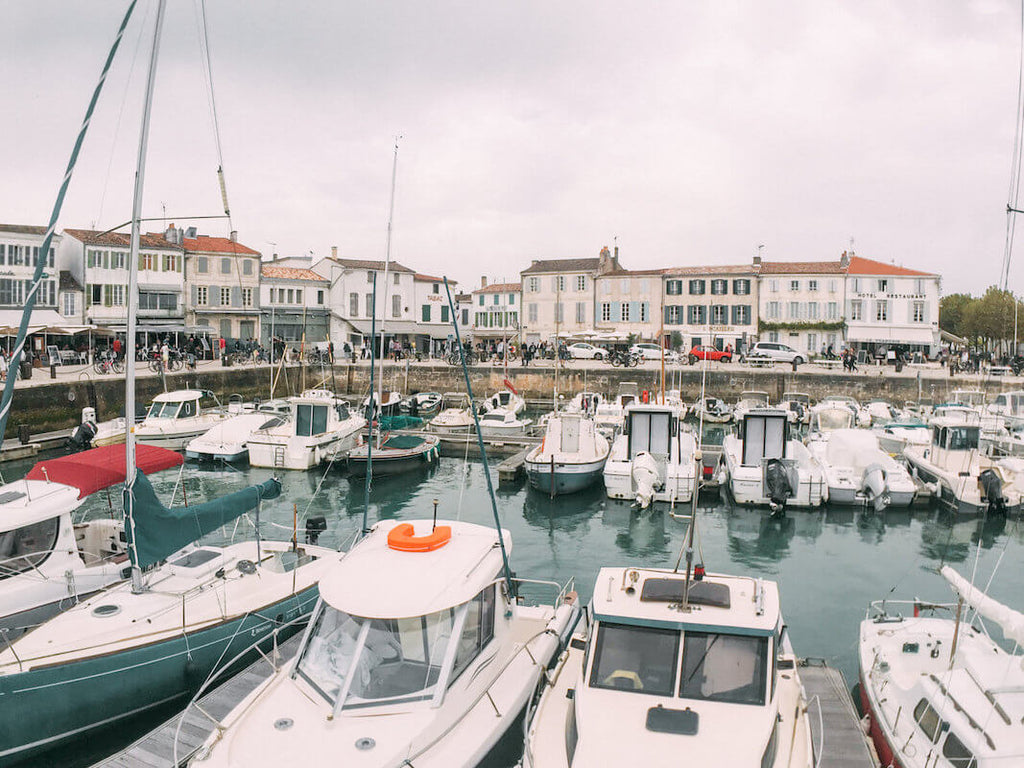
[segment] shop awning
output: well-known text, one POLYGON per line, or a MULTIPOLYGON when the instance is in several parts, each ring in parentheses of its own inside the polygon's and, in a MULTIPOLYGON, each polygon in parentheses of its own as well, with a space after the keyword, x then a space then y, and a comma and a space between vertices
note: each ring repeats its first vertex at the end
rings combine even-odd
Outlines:
MULTIPOLYGON (((57 312, 51 309, 34 309, 31 315, 28 334, 47 332, 48 327, 63 327, 69 322, 57 312)), ((0 335, 17 335, 22 317, 22 309, 0 310, 0 335)))
MULTIPOLYGON (((414 322, 406 321, 385 321, 383 324, 383 333, 386 335, 415 335, 423 333, 422 326, 414 322)), ((357 332, 367 335, 371 333, 371 324, 369 320, 346 320, 357 332)), ((380 321, 375 329, 379 335, 382 330, 380 321)))
POLYGON ((887 344, 908 344, 931 345, 936 344, 938 334, 930 328, 910 328, 895 326, 887 326, 885 327, 871 327, 865 328, 849 327, 846 336, 847 341, 852 342, 887 344))
POLYGON ((969 343, 966 338, 956 335, 944 330, 940 330, 940 339, 945 342, 949 342, 959 344, 965 346, 969 343))

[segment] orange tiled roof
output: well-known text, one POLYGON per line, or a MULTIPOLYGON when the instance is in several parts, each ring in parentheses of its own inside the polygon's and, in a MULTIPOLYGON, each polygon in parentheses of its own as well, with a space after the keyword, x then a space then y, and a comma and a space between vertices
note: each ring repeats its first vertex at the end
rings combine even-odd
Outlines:
POLYGON ((324 282, 329 282, 325 277, 309 269, 263 265, 261 269, 262 276, 266 278, 270 278, 324 282))
POLYGON ((239 255, 260 256, 259 252, 228 238, 199 235, 195 238, 183 238, 184 249, 189 252, 212 253, 231 255, 239 255))
POLYGON ((15 234, 44 235, 48 229, 44 226, 0 224, 0 232, 15 234))
MULTIPOLYGON (((65 229, 64 233, 88 245, 130 248, 130 235, 125 233, 113 232, 104 233, 99 231, 79 229, 65 229)), ((181 252, 183 247, 169 242, 161 235, 146 233, 140 233, 140 247, 148 249, 165 249, 181 252)))
POLYGON ((521 290, 521 283, 496 283, 473 291, 472 294, 487 294, 513 292, 517 292, 521 290))
MULTIPOLYGON (((438 277, 417 273, 413 275, 415 281, 426 282, 435 282, 440 283, 444 282, 445 277, 438 277)), ((449 278, 447 282, 451 285, 456 285, 459 281, 449 278)))
POLYGON ((937 275, 933 273, 918 271, 857 256, 851 256, 847 274, 865 275, 910 276, 932 277, 937 275))
POLYGON ((751 264, 744 265, 718 265, 675 267, 664 270, 664 274, 668 277, 679 276, 705 276, 728 275, 753 275, 757 272, 756 268, 751 264))

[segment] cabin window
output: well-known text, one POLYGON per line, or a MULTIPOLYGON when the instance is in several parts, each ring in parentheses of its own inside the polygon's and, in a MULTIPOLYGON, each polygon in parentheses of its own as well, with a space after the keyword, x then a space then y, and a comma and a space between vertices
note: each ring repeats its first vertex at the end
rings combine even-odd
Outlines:
POLYGON ((671 696, 675 686, 675 671, 680 633, 676 630, 602 623, 599 628, 590 679, 590 687, 638 692, 652 695, 671 696))
POLYGON ((733 703, 761 705, 765 704, 768 654, 768 638, 717 633, 691 632, 685 634, 679 697, 733 703))
POLYGON ((948 448, 951 450, 962 450, 977 449, 979 444, 979 433, 977 429, 959 428, 950 428, 948 431, 948 448))
POLYGON ((943 722, 939 717, 935 709, 929 704, 927 700, 922 698, 914 708, 914 720, 932 743, 936 743, 938 740, 942 731, 943 722))
POLYGON ((176 418, 187 418, 195 416, 198 410, 196 401, 183 401, 180 408, 176 418))
POLYGON ((59 518, 55 517, 0 533, 0 580, 34 569, 44 562, 55 545, 59 529, 59 518))
POLYGON ((743 449, 743 456, 742 465, 747 466, 758 466, 763 459, 782 459, 785 455, 786 443, 788 438, 787 431, 787 421, 784 417, 776 418, 757 416, 747 416, 744 420, 743 449))
POLYGON ((296 407, 296 436, 305 437, 320 435, 327 431, 327 405, 303 404, 299 403, 296 407))
POLYGON ((651 413, 635 412, 630 414, 629 451, 629 456, 631 460, 640 452, 649 452, 653 454, 668 455, 670 451, 670 435, 673 430, 671 415, 667 413, 651 413))
POLYGON ((454 681, 470 664, 493 637, 495 602, 495 588, 492 583, 468 603, 466 615, 460 635, 451 679, 454 681))
POLYGON ((953 768, 976 768, 978 763, 974 756, 959 739, 955 734, 949 733, 942 748, 943 756, 948 759, 953 768))
POLYGON ((177 402, 154 402, 151 406, 147 416, 150 418, 175 418, 180 404, 177 402))

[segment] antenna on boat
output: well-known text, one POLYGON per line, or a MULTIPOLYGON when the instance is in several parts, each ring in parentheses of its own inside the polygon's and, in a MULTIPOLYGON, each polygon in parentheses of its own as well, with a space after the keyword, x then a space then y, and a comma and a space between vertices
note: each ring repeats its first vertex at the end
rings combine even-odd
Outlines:
POLYGON ((465 352, 461 342, 456 311, 447 277, 445 275, 444 282, 454 330, 467 392, 470 400, 470 410, 472 414, 476 431, 478 443, 497 533, 499 546, 503 563, 503 573, 510 600, 515 594, 506 548, 504 544, 500 520, 497 508, 496 498, 489 470, 486 451, 476 409, 473 405, 473 394, 465 358, 465 352))
POLYGON ((370 366, 369 398, 370 406, 367 421, 367 464, 365 482, 364 509, 361 529, 356 540, 357 542, 368 533, 368 518, 372 472, 372 454, 374 398, 374 361, 373 357, 375 352, 376 284, 376 271, 372 271, 372 305, 374 309, 371 313, 370 366))
POLYGON ((140 592, 143 588, 133 511, 135 506, 134 487, 136 479, 134 420, 136 400, 135 377, 136 357, 135 353, 139 294, 137 288, 142 200, 151 110, 160 39, 166 4, 166 0, 159 0, 156 17, 140 134, 135 180, 128 265, 129 272, 126 334, 125 377, 126 453, 124 498, 126 522, 130 532, 130 544, 132 552, 132 592, 140 592))

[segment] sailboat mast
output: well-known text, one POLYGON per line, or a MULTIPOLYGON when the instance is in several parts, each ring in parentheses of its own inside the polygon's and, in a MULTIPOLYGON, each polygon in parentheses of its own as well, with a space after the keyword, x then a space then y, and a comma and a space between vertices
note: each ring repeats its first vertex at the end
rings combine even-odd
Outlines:
MULTIPOLYGON (((125 506, 126 523, 133 533, 131 538, 134 554, 133 563, 138 563, 136 539, 134 532, 134 486, 136 478, 134 421, 136 396, 135 370, 136 366, 136 339, 138 304, 138 274, 142 201, 152 101, 160 39, 167 0, 159 0, 156 17, 145 95, 138 151, 133 201, 128 269, 129 273, 127 297, 125 418, 126 424, 125 506)), ((137 564, 132 566, 132 590, 141 590, 141 572, 137 564)))
POLYGON ((396 136, 394 147, 393 163, 389 209, 389 214, 387 226, 386 249, 384 269, 384 300, 381 309, 381 343, 380 366, 380 380, 378 384, 378 399, 377 404, 378 408, 382 408, 383 402, 382 398, 384 371, 384 360, 386 353, 383 347, 384 341, 384 319, 386 315, 389 283, 388 281, 393 223, 393 217, 396 181, 398 149, 398 142, 401 136, 396 136))

